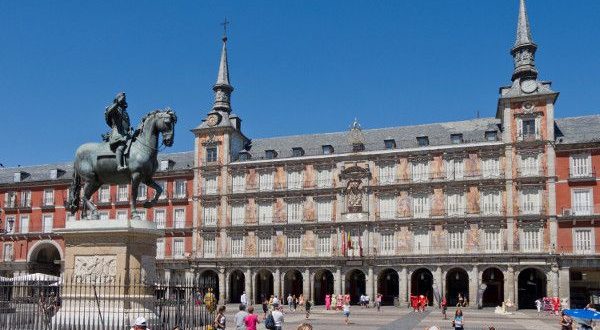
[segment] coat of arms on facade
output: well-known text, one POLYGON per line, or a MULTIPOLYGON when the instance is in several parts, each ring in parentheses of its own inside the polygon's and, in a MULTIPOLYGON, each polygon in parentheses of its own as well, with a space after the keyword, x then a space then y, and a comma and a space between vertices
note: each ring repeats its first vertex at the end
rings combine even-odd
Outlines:
POLYGON ((363 182, 368 180, 371 176, 368 166, 368 164, 361 164, 354 162, 345 167, 340 174, 340 178, 345 185, 344 195, 346 196, 346 205, 348 213, 360 213, 364 211, 363 200, 366 193, 363 182))

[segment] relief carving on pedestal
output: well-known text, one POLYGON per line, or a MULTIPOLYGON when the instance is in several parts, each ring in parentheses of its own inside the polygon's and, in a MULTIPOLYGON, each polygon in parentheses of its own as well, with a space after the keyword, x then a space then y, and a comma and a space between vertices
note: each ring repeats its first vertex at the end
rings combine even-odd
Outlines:
POLYGON ((73 274, 77 280, 81 281, 94 280, 98 280, 112 282, 114 281, 117 274, 117 265, 116 255, 95 255, 93 256, 75 256, 74 270, 73 274))

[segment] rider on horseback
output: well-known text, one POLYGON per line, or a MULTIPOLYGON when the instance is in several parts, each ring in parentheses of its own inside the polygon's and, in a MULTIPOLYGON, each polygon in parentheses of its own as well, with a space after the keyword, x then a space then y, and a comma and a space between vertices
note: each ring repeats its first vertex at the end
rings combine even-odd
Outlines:
POLYGON ((111 127, 111 131, 107 133, 103 136, 104 140, 108 142, 112 151, 116 152, 117 163, 118 161, 117 171, 123 171, 127 169, 127 166, 124 155, 127 143, 131 138, 131 131, 129 115, 126 110, 127 108, 126 96, 124 92, 120 92, 116 96, 111 105, 106 107, 105 114, 105 119, 108 126, 111 127))

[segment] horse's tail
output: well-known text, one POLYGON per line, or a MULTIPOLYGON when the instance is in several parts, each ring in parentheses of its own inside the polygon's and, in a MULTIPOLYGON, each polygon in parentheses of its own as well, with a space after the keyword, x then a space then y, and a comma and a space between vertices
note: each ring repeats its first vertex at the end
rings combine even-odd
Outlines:
POLYGON ((79 174, 74 169, 72 180, 69 191, 68 202, 68 209, 73 216, 78 210, 80 204, 81 182, 81 178, 79 174))

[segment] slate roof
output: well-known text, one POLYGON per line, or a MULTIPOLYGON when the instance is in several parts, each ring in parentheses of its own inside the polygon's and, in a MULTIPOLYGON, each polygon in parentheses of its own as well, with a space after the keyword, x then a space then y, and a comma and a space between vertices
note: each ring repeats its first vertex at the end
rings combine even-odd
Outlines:
POLYGON ((555 120, 556 130, 555 128, 556 141, 560 144, 594 142, 600 142, 600 115, 590 115, 588 116, 572 117, 557 119, 555 120))
MULTIPOLYGON (((411 148, 418 147, 417 137, 428 136, 430 146, 451 145, 451 134, 462 133, 464 142, 469 143, 485 141, 485 131, 499 131, 500 120, 496 118, 482 118, 470 120, 440 123, 363 130, 365 151, 385 150, 384 139, 395 139, 396 149, 411 148)), ((259 139, 253 139, 250 144, 251 159, 265 159, 265 150, 275 150, 278 154, 277 158, 286 158, 292 156, 292 148, 302 147, 306 155, 322 155, 322 145, 332 145, 336 154, 352 152, 352 147, 348 137, 348 131, 341 132, 290 136, 259 139)))
MULTIPOLYGON (((40 165, 26 166, 6 168, 0 168, 0 185, 5 184, 10 184, 14 183, 14 173, 21 171, 27 174, 21 180, 22 183, 33 182, 48 181, 52 180, 50 176, 50 171, 54 169, 58 169, 61 171, 58 176, 57 180, 70 180, 73 172, 73 165, 71 161, 67 163, 60 163, 40 165)), ((187 151, 185 152, 158 154, 158 161, 168 159, 172 161, 172 167, 167 171, 176 171, 190 169, 193 167, 194 161, 193 151, 187 151)))

